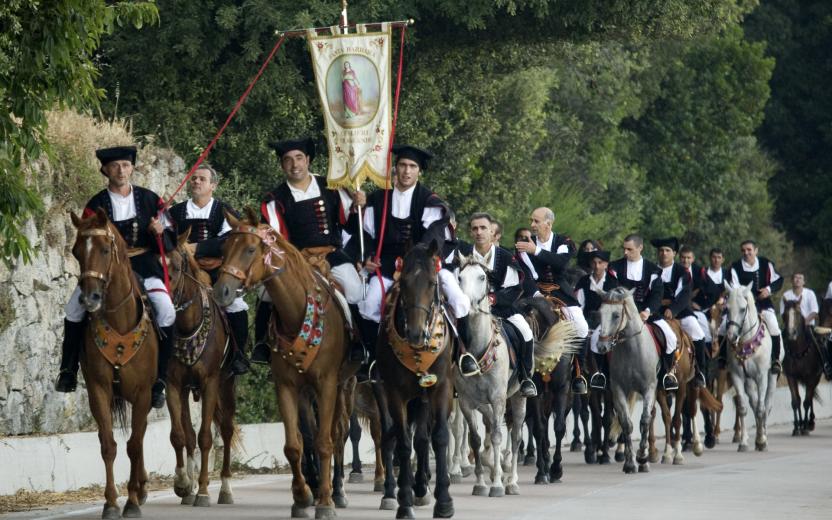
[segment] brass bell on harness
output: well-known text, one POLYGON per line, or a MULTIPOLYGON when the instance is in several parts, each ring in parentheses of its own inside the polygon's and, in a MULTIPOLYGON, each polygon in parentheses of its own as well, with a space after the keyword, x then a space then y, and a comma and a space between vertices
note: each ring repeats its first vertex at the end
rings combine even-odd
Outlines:
POLYGON ((423 373, 425 374, 420 375, 418 382, 419 386, 424 388, 428 388, 433 386, 437 383, 438 379, 435 374, 427 373, 423 373))

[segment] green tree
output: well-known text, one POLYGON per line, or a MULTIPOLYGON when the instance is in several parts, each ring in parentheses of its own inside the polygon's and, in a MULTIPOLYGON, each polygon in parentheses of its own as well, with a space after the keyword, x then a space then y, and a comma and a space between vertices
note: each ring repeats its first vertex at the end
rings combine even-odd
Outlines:
POLYGON ((27 161, 33 161, 49 150, 46 134, 47 123, 46 114, 50 109, 67 107, 82 108, 94 107, 103 93, 95 84, 98 74, 94 62, 94 54, 100 43, 100 37, 129 22, 136 28, 157 20, 157 11, 153 1, 122 1, 108 4, 101 0, 59 0, 48 2, 33 0, 9 0, 0 5, 0 104, 3 108, 0 112, 0 255, 7 263, 21 255, 24 260, 30 259, 31 247, 22 230, 24 222, 43 208, 32 179, 28 179, 24 167, 27 161))

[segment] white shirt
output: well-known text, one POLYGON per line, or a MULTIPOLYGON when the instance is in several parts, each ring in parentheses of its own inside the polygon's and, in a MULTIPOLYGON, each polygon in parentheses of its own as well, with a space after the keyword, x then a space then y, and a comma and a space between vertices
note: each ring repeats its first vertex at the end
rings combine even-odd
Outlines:
MULTIPOLYGON (((137 214, 136 210, 134 194, 132 185, 131 184, 129 194, 125 196, 113 192, 108 189, 108 194, 111 201, 113 213, 113 221, 118 222, 135 218, 137 214)), ((171 224, 167 217, 166 212, 162 212, 160 220, 164 228, 169 228, 171 224)), ((155 218, 156 214, 151 216, 155 218)))
MULTIPOLYGON (((192 199, 189 199, 186 204, 186 208, 185 219, 208 219, 215 203, 215 199, 211 198, 205 206, 200 208, 192 199)), ((225 218, 223 218, 223 223, 220 231, 218 235, 219 236, 223 235, 231 230, 230 226, 225 218)))
MULTIPOLYGON (((397 187, 392 190, 392 195, 390 199, 392 216, 396 218, 403 219, 410 217, 412 198, 416 185, 404 191, 400 191, 397 187)), ((425 229, 435 222, 441 219, 443 215, 443 209, 439 207, 425 207, 423 213, 421 222, 425 229)), ((363 228, 372 238, 376 238, 374 211, 374 207, 366 207, 364 217, 363 228)), ((448 232, 446 229, 446 240, 448 237, 448 232)))
MULTIPOLYGON (((606 280, 606 271, 598 282, 596 280, 593 274, 589 274, 589 289, 599 294, 604 294, 604 290, 603 286, 606 280)), ((583 309, 585 306, 586 301, 586 297, 582 288, 580 288, 575 292, 575 296, 579 303, 579 306, 583 309)))
MULTIPOLYGON (((673 268, 675 264, 671 263, 668 267, 661 268, 662 270, 662 281, 665 283, 670 283, 672 279, 672 274, 673 268)), ((683 289, 683 278, 680 278, 677 283, 677 287, 674 293, 674 297, 678 295, 683 289)))
MULTIPOLYGON (((539 237, 536 237, 536 248, 534 254, 538 255, 541 250, 552 251, 552 247, 554 240, 555 234, 551 233, 549 237, 546 241, 541 241, 539 237)), ((561 254, 568 253, 569 249, 567 244, 561 244, 554 253, 561 254)))
MULTIPOLYGON (((298 188, 287 182, 291 194, 296 203, 316 198, 321 197, 321 191, 316 179, 317 175, 310 174, 310 181, 305 189, 298 188)), ((266 206, 270 226, 274 228, 277 232, 283 234, 280 225, 280 220, 277 215, 276 205, 276 201, 272 200, 266 206)), ((352 203, 352 199, 344 189, 339 189, 338 192, 342 208, 345 214, 349 212, 352 203)))
POLYGON ((827 289, 824 299, 832 299, 832 282, 830 282, 827 289))
POLYGON ((712 271, 709 267, 707 270, 707 274, 714 284, 719 285, 723 283, 723 273, 722 268, 716 271, 712 271))
POLYGON ((643 258, 639 258, 639 260, 635 261, 631 261, 627 260, 627 270, 626 275, 627 279, 635 281, 641 281, 643 272, 644 261, 643 258))
MULTIPOLYGON (((806 318, 811 314, 819 312, 819 307, 815 293, 811 289, 803 288, 800 298, 800 310, 803 317, 806 318)), ((785 307, 784 302, 787 301, 795 301, 799 299, 792 288, 784 293, 780 303, 780 314, 783 315, 785 307)), ((807 324, 809 325, 814 325, 815 321, 814 319, 807 324)))
MULTIPOLYGON (((473 256, 477 261, 481 262, 487 266, 490 271, 494 269, 496 254, 496 246, 492 244, 488 252, 484 255, 480 255, 476 248, 473 249, 473 256)), ((519 284, 519 277, 517 272, 513 267, 509 266, 506 271, 506 274, 501 287, 491 288, 494 290, 502 288, 513 287, 519 284)))

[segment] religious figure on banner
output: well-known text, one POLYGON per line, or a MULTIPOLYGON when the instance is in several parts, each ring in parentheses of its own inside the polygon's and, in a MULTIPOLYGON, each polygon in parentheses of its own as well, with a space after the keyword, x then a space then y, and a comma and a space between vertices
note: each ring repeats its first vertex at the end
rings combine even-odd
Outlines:
POLYGON ((361 86, 356 72, 353 70, 349 61, 345 61, 343 66, 342 75, 342 87, 344 106, 344 115, 345 119, 350 119, 361 114, 361 86))

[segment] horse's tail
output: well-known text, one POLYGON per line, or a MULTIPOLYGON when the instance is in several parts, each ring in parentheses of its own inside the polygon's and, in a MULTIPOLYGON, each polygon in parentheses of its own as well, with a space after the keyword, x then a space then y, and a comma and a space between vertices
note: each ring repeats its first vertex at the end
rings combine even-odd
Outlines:
POLYGON ((698 399, 702 408, 710 412, 722 412, 723 408, 723 404, 713 396, 707 387, 698 387, 698 399))
MULTIPOLYGON (((610 439, 617 439, 622 432, 621 424, 616 413, 613 418, 613 420, 610 429, 610 439)), ((632 414, 635 406, 636 401, 636 397, 635 393, 631 393, 628 397, 627 409, 629 414, 632 414)))
POLYGON ((565 320, 561 320, 551 327, 547 333, 535 344, 535 360, 545 360, 558 359, 565 354, 572 354, 578 352, 582 349, 583 338, 579 337, 571 321, 565 320))
POLYGON ((114 424, 122 431, 126 432, 130 423, 129 422, 127 412, 127 401, 122 397, 114 394, 111 403, 111 412, 114 424))
MULTIPOLYGON (((230 418, 233 431, 231 438, 231 450, 238 452, 243 448, 242 443, 242 433, 240 428, 233 416, 230 418)), ((221 428, 227 412, 223 409, 221 401, 218 400, 213 416, 213 423, 217 429, 221 428)))

